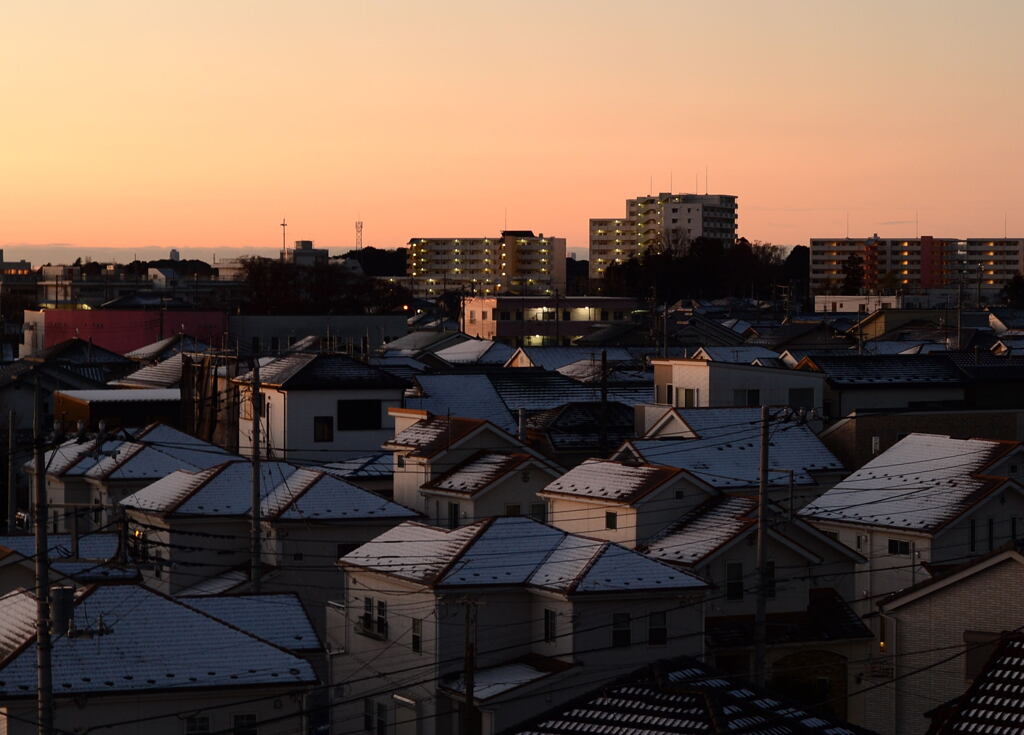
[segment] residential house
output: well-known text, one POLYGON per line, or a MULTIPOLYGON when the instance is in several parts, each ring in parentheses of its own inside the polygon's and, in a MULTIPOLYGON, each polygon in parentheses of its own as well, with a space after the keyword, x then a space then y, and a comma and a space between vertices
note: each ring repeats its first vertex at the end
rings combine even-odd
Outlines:
POLYGON ((437 351, 433 355, 450 365, 464 365, 468 364, 481 365, 504 365, 516 350, 512 347, 496 341, 473 338, 437 351))
MULTIPOLYGON (((146 584, 172 595, 188 595, 237 588, 251 564, 250 548, 252 467, 249 461, 229 461, 201 471, 176 470, 120 501, 126 514, 131 556, 139 562, 146 584), (222 576, 230 584, 206 584, 222 576)), ((417 513, 329 474, 276 461, 261 462, 258 478, 260 497, 261 560, 266 569, 260 590, 297 592, 315 624, 322 630, 323 607, 336 581, 335 561, 340 556, 404 520, 418 517, 417 513)))
POLYGON ((1024 455, 1020 443, 978 439, 955 439, 941 435, 911 434, 880 454, 801 510, 798 516, 862 554, 868 560, 858 568, 857 610, 863 614, 882 596, 907 587, 927 578, 934 567, 958 563, 984 553, 1024 533, 1024 502, 1020 482, 1024 468, 1024 455))
POLYGON ((181 392, 178 388, 152 388, 122 389, 105 388, 97 389, 57 391, 53 393, 54 413, 64 426, 73 427, 80 426, 93 431, 103 426, 111 430, 131 426, 137 426, 156 421, 173 426, 181 426, 182 405, 181 392))
POLYGON ((1018 541, 953 567, 879 600, 872 620, 878 635, 877 649, 867 668, 865 682, 868 686, 868 726, 881 734, 924 733, 928 728, 927 714, 938 705, 963 695, 962 703, 971 702, 977 709, 959 709, 965 723, 980 725, 959 730, 939 729, 931 732, 1019 732, 1019 721, 1010 716, 1015 707, 1003 708, 1013 700, 1020 712, 1019 676, 992 679, 992 666, 1000 667, 998 652, 1004 631, 1019 632, 1024 626, 1024 612, 1020 604, 1020 591, 1024 582, 1024 549, 1018 541))
POLYGON ((333 680, 345 682, 345 698, 336 709, 336 723, 362 720, 372 731, 438 734, 456 733, 465 717, 470 731, 488 735, 516 726, 541 709, 559 705, 654 658, 700 654, 702 626, 700 604, 705 588, 703 581, 615 544, 572 535, 524 517, 491 519, 450 531, 415 523, 402 524, 341 558, 346 578, 344 603, 331 608, 331 642, 346 652, 334 658, 333 680), (474 668, 471 706, 466 706, 468 683, 465 676, 467 660, 474 668), (466 641, 475 642, 472 654, 466 654, 466 641))
POLYGON ((396 427, 395 437, 382 446, 394 453, 394 497, 396 501, 425 514, 434 523, 450 528, 470 524, 483 517, 502 515, 529 515, 542 520, 547 517, 546 504, 536 493, 564 470, 530 446, 485 420, 435 415, 414 409, 392 409, 396 427))
POLYGON ((634 424, 634 408, 616 401, 590 401, 568 403, 554 408, 530 412, 526 418, 527 434, 530 444, 564 467, 572 467, 590 458, 608 456, 611 451, 633 436, 634 424))
MULTIPOLYGON (((273 459, 320 463, 358 457, 372 452, 393 435, 388 409, 401 406, 407 382, 389 373, 345 355, 298 353, 283 355, 260 367, 259 380, 261 395, 260 414, 262 428, 258 451, 261 456, 273 459)), ((233 379, 240 389, 239 448, 242 455, 251 456, 253 452, 253 409, 251 397, 252 372, 233 379)))
MULTIPOLYGON (((51 620, 55 732, 71 732, 102 729, 154 735, 226 731, 282 734, 305 730, 306 693, 319 683, 311 665, 300 657, 245 630, 139 585, 91 586, 75 592, 68 588, 54 588, 51 620)), ((37 733, 36 714, 37 685, 36 598, 26 590, 17 590, 0 597, 0 729, 13 735, 37 733)), ((287 615, 279 619, 278 639, 287 639, 287 615)))
POLYGON ((652 360, 654 368, 654 402, 678 407, 742 407, 772 405, 821 410, 824 403, 824 377, 817 374, 782 368, 766 367, 720 361, 693 359, 652 360))

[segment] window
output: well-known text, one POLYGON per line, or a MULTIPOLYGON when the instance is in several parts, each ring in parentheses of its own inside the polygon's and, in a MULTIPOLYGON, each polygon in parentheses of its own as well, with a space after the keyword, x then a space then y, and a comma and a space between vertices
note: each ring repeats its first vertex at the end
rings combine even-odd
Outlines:
POLYGON ((294 553, 293 554, 293 561, 301 561, 305 558, 303 552, 296 552, 294 553))
POLYGON ((665 403, 670 405, 674 405, 674 389, 673 384, 669 383, 670 384, 666 384, 665 395, 665 403))
POLYGON ((406 466, 406 456, 403 454, 396 454, 396 464, 399 469, 404 469, 406 466))
POLYGON ((447 522, 448 528, 453 529, 458 528, 460 515, 460 507, 458 503, 448 502, 448 513, 447 522))
MULTIPOLYGON (((896 539, 888 539, 888 553, 891 555, 910 556, 910 542, 896 539)), ((973 541, 972 543, 972 551, 973 549, 973 541)))
POLYGON ((544 609, 544 641, 549 643, 555 641, 557 634, 557 626, 556 628, 557 615, 555 611, 550 609, 544 609))
POLYGON ((871 454, 874 455, 880 453, 880 436, 875 435, 871 437, 871 454))
POLYGON ((742 600, 744 596, 744 591, 743 568, 741 563, 736 562, 726 563, 726 600, 742 600))
POLYGON ((797 410, 802 409, 810 410, 815 408, 814 401, 814 388, 792 388, 788 390, 788 406, 793 409, 797 410))
POLYGON ((94 524, 99 524, 101 521, 101 506, 100 499, 96 498, 93 501, 92 520, 94 524))
POLYGON ((1000 634, 976 631, 964 631, 963 638, 965 645, 965 664, 964 671, 965 680, 969 682, 979 675, 1000 642, 1000 634))
POLYGON ((515 517, 521 515, 521 506, 518 504, 505 504, 505 516, 515 517))
POLYGON ((750 407, 760 405, 760 394, 759 389, 734 389, 734 406, 739 407, 750 407))
POLYGON ((371 597, 363 597, 363 613, 359 618, 357 624, 357 631, 365 635, 383 640, 388 637, 387 602, 383 600, 376 600, 371 597))
POLYGON ((488 313, 486 310, 482 310, 481 313, 481 321, 485 321, 488 320, 488 313))
POLYGON ((469 323, 473 324, 474 323, 476 322, 476 313, 474 310, 470 310, 469 313, 469 323))
POLYGON ((258 735, 257 716, 254 714, 234 714, 232 720, 232 731, 233 735, 258 735))
POLYGON ((185 718, 185 735, 207 735, 210 731, 210 717, 205 715, 190 716, 185 718))
POLYGON ((501 314, 501 320, 503 320, 507 321, 511 320, 511 312, 509 311, 502 311, 501 314))
POLYGON ((570 321, 571 319, 571 314, 569 310, 563 310, 562 315, 562 321, 570 321))
POLYGON ((381 400, 337 400, 337 430, 369 430, 381 428, 381 400))
POLYGON ((530 518, 539 522, 547 522, 547 504, 543 502, 539 503, 532 503, 530 506, 530 518))
POLYGON ((612 623, 612 647, 627 647, 631 645, 631 622, 629 613, 614 613, 612 623))
POLYGON ((333 442, 333 417, 329 416, 315 416, 313 420, 314 421, 313 430, 313 438, 314 442, 333 442))
POLYGON ((692 388, 681 388, 677 391, 681 394, 681 401, 677 398, 677 404, 681 404, 683 407, 690 408, 697 407, 698 403, 698 389, 692 388))
POLYGON ((609 530, 613 530, 617 529, 617 512, 605 512, 605 528, 609 530))
POLYGON ((411 646, 414 653, 422 653, 422 619, 416 619, 412 619, 411 632, 411 646))
POLYGON ((665 645, 667 642, 667 627, 666 612, 651 612, 648 617, 648 645, 665 645))

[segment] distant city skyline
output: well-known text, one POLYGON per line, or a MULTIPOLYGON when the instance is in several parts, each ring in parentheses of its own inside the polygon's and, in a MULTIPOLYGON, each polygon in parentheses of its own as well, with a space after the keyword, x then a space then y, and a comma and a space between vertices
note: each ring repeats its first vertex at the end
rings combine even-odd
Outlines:
POLYGON ((282 216, 289 221, 288 240, 311 239, 337 253, 354 245, 354 221, 365 221, 364 243, 398 248, 412 237, 494 235, 505 225, 566 238, 569 251, 586 252, 589 218, 616 216, 627 198, 664 191, 733 194, 739 197, 739 235, 789 246, 842 235, 993 237, 1024 234, 1024 203, 1017 173, 1024 168, 1022 83, 1024 51, 1015 35, 1024 22, 1024 4, 1002 0, 829 3, 799 0, 713 4, 674 1, 481 3, 468 0, 379 3, 329 0, 144 3, 116 0, 85 4, 56 0, 46 3, 17 3, 6 9, 4 96, 12 111, 1 119, 0 246, 13 252, 31 243, 33 262, 50 260, 47 243, 70 243, 86 252, 100 248, 144 249, 277 250, 282 216))

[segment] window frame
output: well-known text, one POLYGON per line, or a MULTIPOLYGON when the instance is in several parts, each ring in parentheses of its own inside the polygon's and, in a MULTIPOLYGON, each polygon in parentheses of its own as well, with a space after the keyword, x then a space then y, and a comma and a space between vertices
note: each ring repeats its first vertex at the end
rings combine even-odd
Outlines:
POLYGON ((382 399, 336 399, 336 431, 366 431, 379 430, 383 427, 382 410, 382 399), (360 417, 364 421, 344 421, 343 416, 351 415, 351 409, 365 412, 360 417))
POLYGON ((618 514, 614 511, 605 511, 605 530, 618 530, 618 514))
POLYGON ((649 646, 663 646, 668 644, 668 620, 667 611, 653 611, 648 614, 648 638, 647 642, 649 646))
POLYGON ((334 431, 335 417, 331 416, 313 416, 313 443, 332 443, 334 440, 334 431), (326 434, 323 432, 326 426, 326 434))
POLYGON ((557 638, 557 612, 549 608, 544 608, 544 642, 549 643, 553 643, 557 638))
POLYGON ((632 645, 632 632, 631 628, 632 620, 628 612, 623 613, 617 612, 612 614, 611 639, 611 647, 618 648, 628 647, 632 645))
POLYGON ((743 601, 745 594, 744 575, 742 562, 727 562, 725 565, 725 599, 728 601, 743 601))

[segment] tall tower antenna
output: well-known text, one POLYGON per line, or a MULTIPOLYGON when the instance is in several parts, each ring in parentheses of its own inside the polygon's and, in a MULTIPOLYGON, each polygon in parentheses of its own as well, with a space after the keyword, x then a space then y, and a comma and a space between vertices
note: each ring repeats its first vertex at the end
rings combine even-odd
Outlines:
POLYGON ((282 228, 282 256, 283 258, 287 251, 287 242, 286 237, 287 223, 284 217, 280 225, 282 228))
POLYGON ((708 183, 709 173, 709 167, 707 164, 705 167, 705 195, 707 195, 709 191, 708 183))
POLYGON ((356 232, 355 245, 356 249, 363 249, 363 228, 364 224, 362 220, 357 220, 355 223, 355 234, 356 232))

